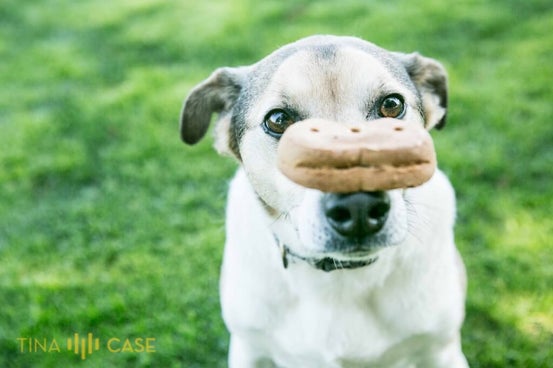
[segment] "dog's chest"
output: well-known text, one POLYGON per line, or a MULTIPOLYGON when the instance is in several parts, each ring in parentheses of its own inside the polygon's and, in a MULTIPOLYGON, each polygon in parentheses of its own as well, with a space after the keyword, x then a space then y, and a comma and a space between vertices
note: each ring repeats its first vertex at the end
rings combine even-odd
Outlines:
MULTIPOLYGON (((287 367, 360 367, 381 362, 382 357, 386 357, 391 350, 404 349, 410 350, 410 344, 403 343, 410 334, 410 327, 402 323, 396 323, 386 311, 382 311, 378 303, 373 305, 369 302, 359 304, 343 303, 338 300, 322 302, 318 300, 304 300, 288 308, 284 307, 279 313, 278 325, 274 326, 269 349, 276 350, 274 356, 279 357, 279 363, 287 367)), ((387 366, 395 367, 396 362, 386 360, 387 366)))
MULTIPOLYGON (((410 350, 416 347, 404 343, 413 333, 413 329, 419 329, 410 321, 402 318, 401 306, 387 303, 383 300, 372 300, 379 295, 366 295, 355 300, 343 298, 338 294, 325 296, 305 295, 281 305, 266 321, 271 321, 265 330, 267 333, 264 348, 271 352, 271 356, 278 357, 278 362, 284 367, 361 367, 376 363, 389 352, 397 349, 410 350)), ((396 362, 386 360, 387 366, 394 367, 396 362)))

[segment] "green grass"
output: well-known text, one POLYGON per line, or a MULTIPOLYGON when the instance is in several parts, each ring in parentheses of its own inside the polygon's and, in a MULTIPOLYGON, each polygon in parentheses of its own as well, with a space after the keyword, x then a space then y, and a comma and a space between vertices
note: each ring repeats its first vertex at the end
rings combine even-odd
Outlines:
POLYGON ((457 190, 459 209, 456 237, 470 276, 463 346, 472 367, 546 367, 553 362, 553 251, 552 189, 553 145, 553 67, 553 10, 549 0, 440 2, 436 0, 384 2, 352 1, 196 1, 128 0, 115 2, 54 0, 37 2, 4 0, 0 9, 0 355, 0 367, 225 367, 228 336, 220 317, 218 297, 218 276, 224 238, 224 206, 227 183, 236 166, 232 161, 215 156, 211 138, 192 148, 181 145, 178 134, 178 118, 181 102, 191 87, 218 66, 250 64, 282 44, 313 33, 358 35, 393 50, 416 51, 443 61, 450 73, 450 105, 448 127, 434 134, 442 169, 448 173, 457 190), (110 353, 103 348, 84 360, 62 348, 60 353, 21 353, 17 337, 49 338, 62 342, 76 332, 102 338, 155 337, 156 353, 110 353))

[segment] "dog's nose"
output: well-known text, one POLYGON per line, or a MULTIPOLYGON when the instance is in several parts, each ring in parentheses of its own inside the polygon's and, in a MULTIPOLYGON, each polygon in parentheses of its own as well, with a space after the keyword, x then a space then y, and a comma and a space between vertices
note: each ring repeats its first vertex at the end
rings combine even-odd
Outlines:
POLYGON ((356 192, 358 193, 344 194, 330 193, 324 195, 323 204, 324 213, 331 227, 340 234, 349 238, 360 238, 377 233, 384 225, 390 209, 390 198, 386 192, 356 192))

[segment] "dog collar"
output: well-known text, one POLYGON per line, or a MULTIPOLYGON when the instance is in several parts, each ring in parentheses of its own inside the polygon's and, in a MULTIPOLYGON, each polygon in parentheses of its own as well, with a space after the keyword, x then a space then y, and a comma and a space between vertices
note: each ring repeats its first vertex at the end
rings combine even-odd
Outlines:
POLYGON ((338 260, 332 257, 316 258, 304 257, 291 252, 289 248, 283 243, 280 240, 275 234, 274 236, 276 243, 280 251, 283 267, 287 270, 289 263, 289 258, 296 259, 306 262, 317 269, 327 272, 346 269, 354 269, 370 265, 377 261, 378 257, 357 261, 348 261, 338 260))

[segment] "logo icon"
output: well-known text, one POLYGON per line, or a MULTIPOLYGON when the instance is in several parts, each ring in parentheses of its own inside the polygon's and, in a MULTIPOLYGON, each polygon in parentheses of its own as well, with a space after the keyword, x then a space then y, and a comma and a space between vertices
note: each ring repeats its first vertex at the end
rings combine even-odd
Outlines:
POLYGON ((91 355, 94 351, 98 351, 100 348, 100 338, 94 338, 92 333, 88 333, 86 338, 84 337, 80 338, 78 333, 75 333, 73 338, 67 338, 67 350, 71 351, 80 356, 83 361, 87 356, 91 355))

